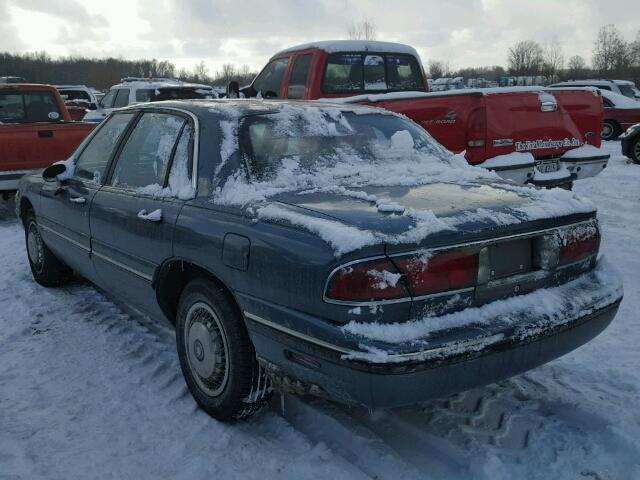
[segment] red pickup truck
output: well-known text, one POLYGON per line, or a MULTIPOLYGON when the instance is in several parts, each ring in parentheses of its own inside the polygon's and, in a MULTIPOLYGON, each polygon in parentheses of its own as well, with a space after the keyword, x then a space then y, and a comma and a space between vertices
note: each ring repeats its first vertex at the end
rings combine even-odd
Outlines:
POLYGON ((325 100, 375 105, 407 116, 422 126, 440 143, 455 153, 464 152, 467 162, 496 170, 502 176, 518 182, 549 186, 567 184, 574 180, 597 174, 607 165, 609 155, 599 148, 603 117, 603 105, 599 92, 581 88, 554 91, 540 87, 463 90, 428 92, 428 84, 417 52, 410 46, 395 43, 368 41, 327 41, 293 47, 275 54, 254 81, 239 92, 249 97, 325 100))
POLYGON ((34 170, 43 168, 56 161, 66 159, 96 125, 87 123, 73 122, 58 91, 53 86, 34 84, 2 84, 0 88, 0 192, 5 194, 16 189, 21 176, 34 170))

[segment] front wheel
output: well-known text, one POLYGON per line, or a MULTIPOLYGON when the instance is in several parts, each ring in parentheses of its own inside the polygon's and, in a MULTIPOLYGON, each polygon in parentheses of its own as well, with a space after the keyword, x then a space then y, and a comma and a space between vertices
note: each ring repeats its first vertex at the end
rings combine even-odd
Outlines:
POLYGON ((71 270, 58 259, 45 244, 40 233, 40 230, 32 210, 27 215, 24 222, 25 230, 25 237, 28 260, 32 274, 37 283, 46 287, 60 286, 67 282, 72 276, 71 270))
POLYGON ((610 120, 606 120, 603 125, 601 135, 602 140, 612 140, 616 138, 620 135, 620 129, 616 122, 610 120))
POLYGON ((631 154, 631 158, 636 164, 640 164, 640 134, 633 142, 631 146, 630 152, 631 154))
POLYGON ((224 421, 236 420, 247 417, 268 403, 271 395, 270 381, 256 360, 256 356, 241 314, 234 302, 222 288, 211 280, 198 279, 189 283, 185 288, 180 298, 176 321, 176 342, 181 368, 190 392, 203 410, 215 418, 224 421))

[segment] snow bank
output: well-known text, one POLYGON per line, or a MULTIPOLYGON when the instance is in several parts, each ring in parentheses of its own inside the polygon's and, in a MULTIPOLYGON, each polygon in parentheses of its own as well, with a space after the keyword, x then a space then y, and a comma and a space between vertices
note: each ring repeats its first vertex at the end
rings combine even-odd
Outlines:
MULTIPOLYGON (((393 344, 401 344, 407 342, 423 341, 423 346, 429 346, 429 338, 440 332, 459 327, 516 327, 517 335, 524 338, 535 334, 541 330, 591 313, 612 303, 623 294, 622 283, 617 273, 602 257, 594 270, 569 283, 553 288, 540 289, 528 294, 495 301, 480 307, 471 308, 438 317, 426 317, 420 320, 401 323, 386 324, 351 321, 342 328, 344 332, 368 339, 393 344)), ((381 352, 375 352, 373 359, 385 361, 381 352)))

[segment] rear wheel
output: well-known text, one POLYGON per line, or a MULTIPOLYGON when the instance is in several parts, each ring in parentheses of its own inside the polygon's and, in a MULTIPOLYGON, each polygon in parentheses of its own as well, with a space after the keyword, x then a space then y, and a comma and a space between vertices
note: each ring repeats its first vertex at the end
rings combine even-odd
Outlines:
POLYGON ((176 321, 176 341, 181 368, 190 392, 203 410, 213 417, 223 421, 235 420, 247 417, 267 404, 271 395, 270 381, 256 360, 256 356, 241 314, 237 307, 227 293, 218 285, 212 281, 198 278, 187 285, 180 298, 176 321))
POLYGON ((601 135, 602 140, 612 140, 616 138, 621 134, 620 129, 617 123, 611 120, 605 120, 602 130, 601 135))
POLYGON ((59 286, 69 281, 72 275, 72 271, 54 255, 44 242, 41 236, 39 227, 32 210, 26 215, 25 222, 25 237, 28 259, 32 274, 37 283, 47 287, 59 286))

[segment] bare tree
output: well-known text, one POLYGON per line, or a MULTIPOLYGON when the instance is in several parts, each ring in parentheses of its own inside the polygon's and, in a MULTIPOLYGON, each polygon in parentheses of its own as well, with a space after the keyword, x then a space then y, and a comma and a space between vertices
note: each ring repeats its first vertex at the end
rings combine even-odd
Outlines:
POLYGON ((586 62, 584 58, 579 55, 575 55, 570 57, 567 64, 568 68, 567 75, 572 79, 576 79, 581 77, 585 75, 586 69, 586 62))
POLYGON ((624 71, 633 63, 633 46, 624 39, 619 31, 613 24, 609 24, 602 27, 598 33, 597 39, 594 43, 593 56, 593 68, 601 73, 605 74, 624 71))
POLYGON ((543 70, 549 81, 554 81, 554 79, 564 67, 564 55, 561 44, 555 35, 550 42, 545 46, 544 55, 543 70))
POLYGON ((445 77, 449 75, 450 71, 449 64, 440 60, 431 60, 428 64, 429 78, 435 79, 445 77))
POLYGON ((509 49, 508 59, 509 69, 511 74, 520 76, 529 75, 537 75, 541 72, 544 62, 544 54, 543 50, 538 43, 532 40, 521 41, 509 49))
POLYGON ((352 24, 348 29, 348 35, 350 39, 355 40, 376 40, 376 27, 373 21, 369 19, 364 19, 357 23, 352 24))
POLYGON ((193 76, 195 80, 199 82, 206 83, 210 82, 210 79, 208 75, 208 68, 204 62, 202 61, 194 67, 193 72, 193 76))

